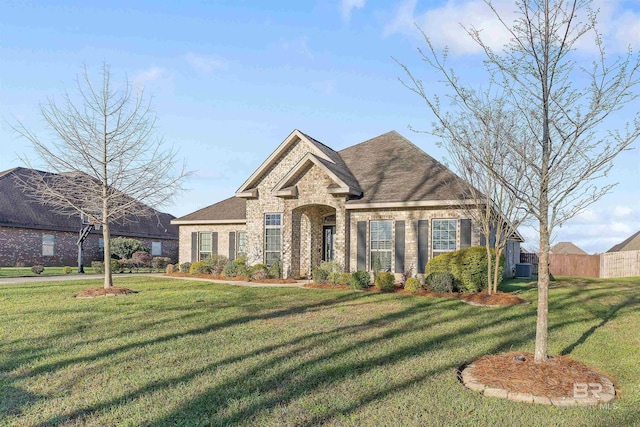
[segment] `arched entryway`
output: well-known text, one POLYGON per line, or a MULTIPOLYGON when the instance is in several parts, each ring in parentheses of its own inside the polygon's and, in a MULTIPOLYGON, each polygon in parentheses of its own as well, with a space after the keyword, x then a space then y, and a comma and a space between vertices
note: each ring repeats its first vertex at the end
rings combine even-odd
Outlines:
POLYGON ((318 267, 322 261, 336 260, 336 209, 328 205, 310 204, 293 209, 292 214, 291 259, 291 272, 294 277, 309 277, 313 269, 318 267))

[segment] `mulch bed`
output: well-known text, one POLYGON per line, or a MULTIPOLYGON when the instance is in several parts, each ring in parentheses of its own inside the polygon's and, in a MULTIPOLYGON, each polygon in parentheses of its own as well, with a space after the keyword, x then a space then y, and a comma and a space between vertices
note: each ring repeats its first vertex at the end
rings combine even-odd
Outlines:
POLYGON ((274 284, 286 284, 297 283, 296 280, 291 278, 287 279, 253 279, 246 277, 241 276, 228 278, 222 275, 200 274, 194 274, 178 272, 173 272, 175 273, 165 274, 165 276, 173 277, 185 277, 194 278, 211 279, 225 281, 230 282, 237 281, 257 283, 274 284))
POLYGON ((587 384, 592 383, 601 383, 601 374, 580 362, 573 360, 568 356, 550 357, 547 362, 535 363, 533 353, 512 353, 484 356, 473 362, 473 366, 470 373, 477 380, 488 387, 504 389, 510 392, 525 393, 530 393, 536 396, 563 397, 570 398, 574 396, 574 384, 579 383, 587 384))
MULTIPOLYGON (((437 298, 456 298, 475 305, 490 306, 510 306, 528 303, 529 302, 515 295, 501 292, 495 293, 489 296, 485 292, 469 294, 461 293, 441 293, 431 292, 425 289, 415 292, 410 292, 403 289, 401 285, 396 284, 393 293, 432 297, 437 298)), ((345 285, 332 285, 327 283, 321 284, 310 283, 304 285, 305 288, 343 290, 348 290, 352 288, 345 285)), ((373 286, 362 290, 364 291, 380 293, 380 291, 373 286)))
POLYGON ((77 298, 91 298, 111 296, 117 296, 121 295, 134 294, 138 292, 130 289, 125 288, 113 287, 107 288, 101 287, 103 288, 92 288, 81 291, 74 295, 77 298))

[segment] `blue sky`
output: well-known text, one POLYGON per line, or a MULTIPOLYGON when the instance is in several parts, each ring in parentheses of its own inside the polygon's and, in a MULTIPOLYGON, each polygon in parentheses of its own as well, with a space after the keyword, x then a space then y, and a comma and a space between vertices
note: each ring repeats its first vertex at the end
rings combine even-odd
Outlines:
MULTIPOLYGON (((395 129, 441 162, 447 157, 430 134, 412 132, 407 126, 428 130, 433 120, 422 101, 397 81, 404 73, 391 57, 397 58, 427 82, 433 79, 433 92, 437 92, 436 76, 423 67, 415 49, 424 45, 413 25, 417 23, 431 36, 438 47, 450 46, 453 64, 471 84, 482 85, 481 56, 458 24, 476 24, 494 44, 500 45, 505 38, 478 0, 400 1, 351 0, 333 1, 240 1, 176 2, 91 1, 39 2, 0 0, 0 171, 22 165, 19 156, 31 157, 27 142, 16 137, 6 124, 21 120, 29 128, 48 137, 37 109, 48 97, 59 100, 65 89, 74 92, 74 80, 84 63, 95 77, 103 61, 109 64, 116 80, 127 79, 152 96, 159 134, 178 149, 194 174, 187 185, 190 190, 162 210, 180 216, 230 196, 295 127, 338 150, 395 129)), ((604 251, 640 229, 640 150, 622 153, 606 181, 620 183, 611 193, 556 231, 555 241, 572 241, 590 253, 604 251)), ((599 0, 601 28, 610 53, 622 52, 629 45, 640 50, 640 1, 599 0)), ((640 106, 638 101, 617 116, 613 124, 620 127, 640 106)), ((507 14, 514 9, 512 0, 498 0, 495 5, 507 14)), ((535 236, 535 231, 528 228, 520 230, 526 237, 535 236)))

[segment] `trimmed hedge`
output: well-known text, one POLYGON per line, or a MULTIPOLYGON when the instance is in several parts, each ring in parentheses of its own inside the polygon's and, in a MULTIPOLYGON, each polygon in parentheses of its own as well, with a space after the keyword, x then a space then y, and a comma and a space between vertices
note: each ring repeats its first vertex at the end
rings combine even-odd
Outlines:
POLYGON ((209 274, 211 273, 210 266, 205 263, 205 261, 197 261, 192 263, 191 263, 189 271, 190 274, 209 274))
POLYGON ((312 274, 313 282, 317 284, 324 284, 328 282, 328 277, 329 275, 327 271, 323 269, 319 268, 312 270, 312 274))
POLYGON ((425 280, 425 285, 429 291, 433 292, 442 293, 449 293, 457 290, 454 286, 454 276, 450 273, 433 272, 425 280))
MULTIPOLYGON (((454 278, 453 288, 463 292, 479 292, 486 288, 488 284, 487 277, 487 254, 485 246, 474 246, 459 250, 439 255, 431 259, 427 264, 425 272, 428 278, 433 273, 450 273, 454 278)), ((500 258, 498 276, 501 282, 506 260, 503 254, 500 258)), ((495 259, 495 249, 491 248, 492 263, 495 259)))
POLYGON ((421 285, 419 280, 415 278, 411 277, 405 281, 404 288, 406 290, 413 293, 422 290, 422 285, 421 285))
POLYGON ((375 285, 380 291, 385 292, 389 292, 394 290, 395 284, 395 277, 393 273, 387 272, 380 272, 377 276, 375 280, 375 285))
POLYGON ((367 271, 359 270, 351 274, 351 287, 354 289, 362 289, 366 288, 370 286, 370 275, 367 271))
POLYGON ((179 265, 179 271, 183 273, 188 273, 190 272, 191 262, 186 262, 179 265))
POLYGON ((340 274, 338 282, 341 285, 349 286, 351 283, 352 276, 351 273, 345 272, 344 272, 340 274))

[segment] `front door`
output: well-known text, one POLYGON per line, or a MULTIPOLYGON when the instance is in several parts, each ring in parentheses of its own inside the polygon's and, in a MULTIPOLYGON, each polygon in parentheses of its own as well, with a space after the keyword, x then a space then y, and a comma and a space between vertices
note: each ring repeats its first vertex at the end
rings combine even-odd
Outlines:
POLYGON ((332 226, 323 226, 323 252, 322 261, 333 261, 335 254, 335 243, 336 225, 332 226))

